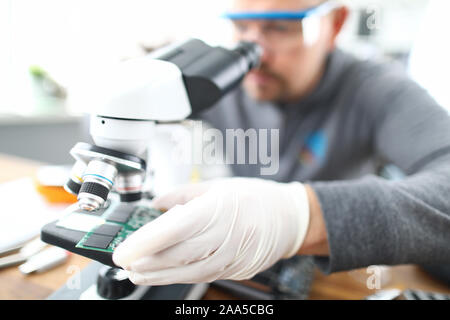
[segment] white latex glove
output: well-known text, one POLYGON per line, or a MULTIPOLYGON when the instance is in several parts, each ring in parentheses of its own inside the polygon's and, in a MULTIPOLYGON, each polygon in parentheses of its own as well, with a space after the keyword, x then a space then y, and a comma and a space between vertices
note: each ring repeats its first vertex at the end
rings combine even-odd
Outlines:
POLYGON ((251 278, 256 274, 270 267, 279 260, 293 256, 299 249, 307 232, 309 220, 309 206, 305 187, 299 182, 285 184, 261 179, 243 178, 228 178, 203 183, 188 185, 154 201, 155 208, 172 208, 158 218, 139 229, 118 246, 113 255, 114 264, 130 271, 130 279, 133 283, 148 285, 161 285, 177 283, 192 283, 211 282, 218 279, 242 280, 251 278))

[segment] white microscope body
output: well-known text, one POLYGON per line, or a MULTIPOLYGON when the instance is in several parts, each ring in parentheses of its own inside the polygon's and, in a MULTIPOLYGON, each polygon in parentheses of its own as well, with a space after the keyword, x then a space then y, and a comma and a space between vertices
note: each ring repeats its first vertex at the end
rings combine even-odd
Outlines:
POLYGON ((112 149, 139 156, 143 155, 153 132, 155 122, 169 122, 180 121, 187 118, 191 113, 191 108, 189 100, 184 84, 181 70, 175 64, 165 61, 145 57, 124 62, 120 64, 104 77, 104 81, 91 100, 94 109, 91 118, 90 133, 96 145, 106 148, 112 149))

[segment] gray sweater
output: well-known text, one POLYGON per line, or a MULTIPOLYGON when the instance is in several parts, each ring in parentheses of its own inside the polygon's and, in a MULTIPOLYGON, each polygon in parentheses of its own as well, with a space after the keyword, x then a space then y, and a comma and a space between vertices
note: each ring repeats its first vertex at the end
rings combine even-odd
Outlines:
POLYGON ((240 88, 225 97, 215 106, 200 117, 222 131, 239 128, 246 130, 250 128, 279 129, 280 137, 279 145, 280 163, 278 173, 270 176, 260 176, 262 164, 237 164, 230 166, 236 176, 259 177, 283 182, 300 181, 309 183, 317 193, 325 219, 330 249, 329 257, 314 257, 318 266, 326 273, 357 268, 377 264, 389 265, 411 263, 418 264, 450 264, 450 118, 447 112, 442 108, 398 66, 361 61, 350 55, 336 49, 328 58, 326 72, 314 92, 301 101, 287 105, 255 102, 240 88), (378 176, 379 168, 392 163, 407 175, 400 180, 388 180, 378 176))

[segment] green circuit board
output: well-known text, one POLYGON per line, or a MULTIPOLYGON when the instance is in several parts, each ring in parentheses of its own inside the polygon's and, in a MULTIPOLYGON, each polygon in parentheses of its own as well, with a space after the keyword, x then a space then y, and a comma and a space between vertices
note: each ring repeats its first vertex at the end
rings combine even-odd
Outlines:
POLYGON ((117 246, 122 242, 131 234, 144 225, 160 216, 163 213, 155 209, 144 206, 132 206, 125 204, 119 204, 117 205, 111 205, 100 217, 106 221, 102 224, 95 226, 92 230, 88 231, 82 239, 77 243, 76 247, 86 249, 112 253, 117 246))

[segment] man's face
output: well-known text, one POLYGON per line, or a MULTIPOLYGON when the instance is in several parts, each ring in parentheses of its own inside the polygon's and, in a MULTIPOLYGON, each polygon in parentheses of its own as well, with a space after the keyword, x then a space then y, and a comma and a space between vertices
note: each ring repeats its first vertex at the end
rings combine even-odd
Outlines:
MULTIPOLYGON (((244 80, 244 87, 251 97, 260 101, 268 101, 287 102, 301 98, 314 89, 321 77, 326 57, 332 47, 330 39, 332 32, 332 18, 328 15, 320 18, 320 30, 315 42, 311 44, 304 44, 302 25, 299 21, 277 20, 237 20, 233 22, 235 40, 241 40, 254 41, 260 44, 264 50, 261 63, 261 67, 250 72, 244 80)), ((324 1, 316 0, 235 0, 232 10, 238 12, 259 11, 298 11, 316 6, 324 1)))

